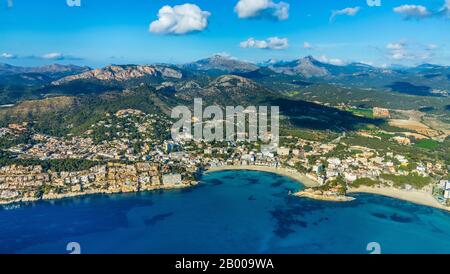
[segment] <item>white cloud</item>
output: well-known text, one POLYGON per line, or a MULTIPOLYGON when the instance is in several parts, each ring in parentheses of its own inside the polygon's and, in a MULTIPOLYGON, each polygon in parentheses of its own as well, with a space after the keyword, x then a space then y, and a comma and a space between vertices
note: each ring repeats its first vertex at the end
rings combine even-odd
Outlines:
POLYGON ((417 56, 421 59, 426 60, 431 58, 432 56, 433 55, 429 52, 426 52, 422 53, 419 55, 417 56))
POLYGON ((438 48, 438 46, 434 44, 428 44, 427 46, 427 50, 434 50, 438 48))
POLYGON ((445 17, 450 18, 450 0, 444 0, 444 4, 442 6, 439 10, 430 10, 426 7, 421 5, 402 5, 397 7, 393 9, 394 11, 395 12, 402 15, 404 19, 408 20, 409 19, 417 19, 417 20, 426 18, 434 16, 441 16, 445 17))
POLYGON ((440 11, 441 14, 450 18, 450 0, 446 0, 443 6, 440 11))
POLYGON ((404 5, 394 8, 394 12, 400 14, 406 19, 420 19, 428 17, 432 15, 432 11, 431 13, 426 7, 419 5, 404 5))
POLYGON ((399 60, 409 59, 411 58, 410 56, 407 52, 405 46, 406 46, 405 43, 400 42, 402 43, 394 42, 396 43, 388 43, 386 46, 387 51, 388 49, 388 54, 390 59, 399 60))
POLYGON ((353 7, 355 8, 348 7, 350 8, 345 8, 340 10, 332 11, 332 13, 330 17, 330 23, 332 20, 333 22, 336 17, 337 16, 341 15, 354 16, 359 12, 361 8, 359 7, 353 7))
POLYGON ((328 58, 328 57, 324 55, 317 57, 317 60, 323 63, 331 64, 334 65, 341 66, 346 64, 343 60, 335 58, 328 58))
POLYGON ((404 44, 402 43, 388 43, 386 47, 387 49, 394 50, 400 50, 404 49, 404 44))
POLYGON ((396 60, 412 59, 408 56, 408 54, 407 56, 405 51, 395 51, 391 53, 390 58, 396 60))
POLYGON ((361 61, 358 63, 364 64, 370 66, 374 66, 374 63, 371 61, 361 61))
POLYGON ((280 20, 287 20, 289 17, 289 11, 290 5, 284 2, 279 2, 281 3, 274 3, 273 2, 272 7, 274 10, 273 15, 280 20))
POLYGON ((281 50, 285 49, 289 47, 288 38, 271 37, 265 40, 257 40, 253 38, 249 38, 249 39, 240 43, 240 47, 243 48, 251 48, 266 49, 277 50, 281 50))
POLYGON ((230 54, 230 53, 224 51, 222 52, 218 52, 213 54, 212 56, 219 56, 224 58, 233 59, 237 60, 238 59, 230 54))
POLYGON ((149 31, 153 33, 166 34, 185 34, 191 32, 204 30, 208 25, 208 17, 212 14, 206 11, 202 11, 197 5, 193 4, 184 4, 182 5, 177 5, 173 7, 166 5, 161 8, 158 13, 158 20, 153 21, 150 25, 149 31))
POLYGON ((48 53, 42 56, 43 59, 54 60, 60 60, 64 59, 64 55, 60 53, 48 53))
POLYGON ((304 42, 303 44, 303 48, 306 49, 313 49, 313 46, 308 42, 304 42))
POLYGON ((9 53, 2 53, 0 56, 1 58, 8 59, 13 59, 17 58, 17 56, 13 54, 9 53))
POLYGON ((393 43, 388 43, 386 46, 388 57, 393 60, 400 61, 411 61, 419 59, 429 59, 433 57, 436 49, 438 49, 438 46, 434 44, 423 45, 421 44, 408 44, 404 42, 397 42, 393 43))
POLYGON ((4 53, 0 54, 0 58, 7 59, 18 59, 16 58, 24 59, 45 60, 83 60, 83 58, 70 55, 66 55, 61 53, 55 52, 52 52, 41 55, 38 55, 20 56, 10 53, 4 53))
POLYGON ((290 5, 284 2, 280 2, 276 3, 271 0, 239 0, 234 9, 237 14, 239 18, 247 18, 260 17, 266 15, 277 18, 279 20, 284 20, 288 19, 289 15, 289 11, 290 5))

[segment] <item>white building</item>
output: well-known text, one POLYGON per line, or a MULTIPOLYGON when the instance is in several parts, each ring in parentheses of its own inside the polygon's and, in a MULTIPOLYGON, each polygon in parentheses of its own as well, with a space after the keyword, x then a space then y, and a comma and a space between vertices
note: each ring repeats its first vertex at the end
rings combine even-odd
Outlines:
POLYGON ((281 147, 279 148, 277 148, 277 154, 280 156, 289 156, 290 152, 290 149, 289 148, 281 147))
POLYGON ((249 154, 245 154, 241 156, 241 158, 243 161, 254 162, 255 160, 255 159, 254 155, 249 154))
POLYGON ((181 174, 165 174, 167 175, 163 175, 162 178, 163 185, 178 185, 182 183, 182 181, 181 174))
POLYGON ((338 158, 329 158, 327 161, 328 163, 332 165, 337 166, 341 165, 341 160, 338 158))
POLYGON ((352 182, 356 180, 357 180, 357 176, 355 174, 351 173, 349 173, 345 172, 344 175, 345 180, 350 181, 348 182, 352 182))
POLYGON ((450 181, 446 180, 444 180, 444 185, 445 183, 444 189, 446 190, 450 190, 450 181))
POLYGON ((339 176, 339 172, 338 172, 334 170, 327 170, 326 175, 328 178, 331 178, 339 176))
POLYGON ((422 172, 426 172, 426 167, 423 165, 418 165, 416 168, 417 171, 422 172))
POLYGON ((318 175, 324 171, 324 166, 322 164, 318 164, 313 167, 313 171, 318 175))
POLYGON ((395 157, 399 162, 404 164, 407 163, 408 163, 408 161, 405 156, 400 155, 396 155, 395 157))
POLYGON ((444 193, 444 198, 446 199, 450 199, 450 190, 446 190, 444 193))

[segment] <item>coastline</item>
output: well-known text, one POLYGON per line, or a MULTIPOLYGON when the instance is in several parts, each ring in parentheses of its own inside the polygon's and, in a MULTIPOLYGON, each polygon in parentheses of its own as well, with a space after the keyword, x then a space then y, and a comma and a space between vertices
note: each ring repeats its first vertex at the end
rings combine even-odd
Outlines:
POLYGON ((209 168, 204 172, 207 173, 234 170, 239 170, 258 171, 272 173, 283 176, 288 177, 302 184, 306 187, 316 187, 320 185, 312 179, 301 173, 296 171, 285 168, 279 168, 264 166, 259 166, 251 165, 247 166, 233 165, 228 165, 226 166, 222 166, 209 168))
MULTIPOLYGON (((410 202, 416 204, 435 208, 450 212, 450 208, 441 204, 429 193, 417 190, 404 190, 391 187, 382 186, 376 187, 361 186, 357 188, 348 188, 347 194, 367 193, 389 197, 400 200, 410 202)), ((313 188, 319 186, 318 182, 304 174, 292 169, 271 167, 267 166, 254 166, 228 165, 226 166, 211 167, 204 171, 205 174, 215 172, 236 170, 249 171, 257 171, 271 173, 290 178, 308 188, 313 188)), ((89 192, 80 192, 46 195, 41 198, 25 198, 7 201, 0 201, 0 206, 24 202, 34 202, 44 200, 53 200, 97 194, 110 194, 127 193, 125 192, 101 191, 91 191, 89 192)), ((292 194, 297 197, 304 197, 319 200, 326 201, 345 202, 354 200, 355 198, 346 196, 329 197, 325 195, 318 195, 303 191, 292 194)), ((132 192, 144 192, 158 190, 165 190, 185 188, 195 186, 198 182, 190 183, 177 186, 166 186, 154 187, 139 191, 129 191, 132 192)))
MULTIPOLYGON (((450 207, 447 207, 441 204, 430 194, 422 191, 414 190, 408 191, 390 187, 380 187, 376 188, 364 186, 357 188, 349 188, 347 192, 348 194, 357 193, 365 193, 379 195, 394 198, 400 200, 444 210, 450 213, 450 207)), ((245 170, 267 172, 276 174, 288 177, 302 184, 308 188, 317 187, 319 184, 304 174, 285 168, 279 168, 263 166, 249 166, 230 165, 226 166, 222 166, 209 168, 205 173, 233 170, 245 170)), ((327 201, 333 201, 333 199, 328 199, 323 197, 319 197, 319 195, 307 195, 308 198, 327 201)), ((298 197, 306 197, 306 195, 295 195, 298 197)), ((345 202, 345 199, 339 201, 345 202)), ((353 200, 350 199, 346 201, 353 200)))
POLYGON ((0 201, 0 206, 5 206, 18 203, 22 203, 44 201, 50 201, 63 199, 68 198, 72 198, 92 195, 103 194, 109 195, 127 193, 151 192, 158 190, 170 190, 181 189, 190 187, 194 186, 198 184, 197 182, 192 182, 188 184, 183 183, 183 184, 177 186, 173 185, 169 186, 161 186, 149 188, 144 190, 134 191, 112 191, 104 190, 96 191, 76 192, 60 194, 49 194, 45 195, 41 198, 30 197, 13 200, 7 201, 0 201))
POLYGON ((395 188, 391 187, 376 187, 378 188, 363 186, 356 188, 349 188, 347 192, 348 194, 355 193, 366 193, 378 195, 385 196, 417 204, 431 207, 443 210, 450 212, 450 207, 447 207, 441 204, 430 194, 422 191, 414 190, 408 191, 395 188))

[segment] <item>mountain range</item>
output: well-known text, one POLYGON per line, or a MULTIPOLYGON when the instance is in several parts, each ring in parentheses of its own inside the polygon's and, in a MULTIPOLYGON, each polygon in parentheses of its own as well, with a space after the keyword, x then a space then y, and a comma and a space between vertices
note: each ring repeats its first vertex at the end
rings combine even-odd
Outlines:
POLYGON ((220 74, 227 73, 232 73, 247 72, 256 70, 260 67, 252 63, 238 60, 237 59, 221 55, 214 55, 214 56, 194 62, 186 64, 180 66, 180 68, 187 70, 204 71, 209 71, 210 74, 215 72, 220 74))
POLYGON ((123 82, 132 79, 137 79, 145 77, 166 78, 174 78, 179 79, 183 77, 183 74, 179 71, 168 67, 158 66, 124 65, 121 66, 117 65, 112 65, 101 69, 96 69, 90 70, 77 74, 70 75, 56 81, 52 82, 53 85, 60 85, 74 81, 79 80, 89 80, 110 81, 114 81, 123 82))
POLYGON ((103 68, 92 68, 81 66, 56 64, 39 67, 21 67, 4 64, 0 64, 0 104, 9 104, 24 99, 37 98, 51 94, 63 94, 67 95, 104 92, 110 90, 119 90, 144 84, 153 86, 158 90, 173 92, 208 88, 213 81, 220 82, 220 77, 231 75, 241 77, 238 82, 246 82, 242 79, 251 80, 270 90, 281 93, 289 93, 313 85, 327 84, 339 87, 351 87, 381 90, 419 96, 448 97, 450 92, 450 67, 431 64, 424 64, 414 67, 404 67, 380 68, 361 63, 352 63, 344 65, 335 65, 322 62, 310 56, 291 61, 272 61, 256 64, 221 55, 214 56, 194 62, 180 65, 164 64, 142 65, 110 65, 103 68))

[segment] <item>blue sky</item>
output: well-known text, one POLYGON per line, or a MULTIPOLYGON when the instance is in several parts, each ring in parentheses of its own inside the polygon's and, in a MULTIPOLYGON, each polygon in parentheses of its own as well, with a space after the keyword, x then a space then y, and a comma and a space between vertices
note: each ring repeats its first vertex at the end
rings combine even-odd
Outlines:
POLYGON ((312 55, 323 61, 338 64, 354 61, 365 62, 379 66, 393 64, 413 65, 426 62, 450 65, 450 11, 443 6, 450 6, 450 0, 381 0, 381 7, 370 7, 365 0, 282 0, 165 0, 81 0, 81 7, 69 7, 64 0, 12 0, 13 6, 8 8, 8 0, 0 0, 0 62, 22 65, 39 65, 53 63, 72 63, 97 67, 110 64, 169 62, 174 63, 183 63, 207 57, 217 53, 227 54, 240 59, 257 62, 269 59, 288 60, 312 55), (171 8, 190 3, 175 18, 181 21, 165 25, 165 19, 175 19, 169 16, 149 29, 151 23, 158 20, 158 11, 167 4, 171 8), (240 9, 235 8, 239 1, 248 2, 240 9), (198 22, 185 16, 197 16, 198 22), (267 7, 258 9, 264 1, 267 7), (192 10, 194 4, 199 10, 192 10), (331 19, 334 10, 336 15, 331 19))

